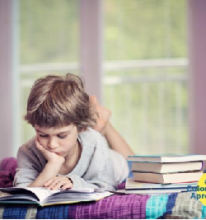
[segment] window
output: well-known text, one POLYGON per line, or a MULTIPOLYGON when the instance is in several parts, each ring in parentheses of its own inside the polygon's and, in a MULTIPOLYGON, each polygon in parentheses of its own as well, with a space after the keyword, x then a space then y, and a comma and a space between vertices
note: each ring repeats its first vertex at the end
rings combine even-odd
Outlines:
MULTIPOLYGON (((186 19, 187 9, 186 0, 129 0, 102 0, 104 14, 102 28, 104 29, 102 45, 93 45, 104 49, 104 57, 102 61, 104 73, 102 84, 104 103, 113 113, 111 120, 118 131, 122 134, 133 149, 137 154, 180 153, 188 153, 188 122, 187 113, 188 109, 187 72, 187 23, 186 19)), ((20 63, 19 67, 20 87, 20 117, 22 118, 26 110, 26 101, 32 84, 37 78, 51 73, 62 74, 69 72, 80 74, 80 65, 79 56, 81 29, 79 17, 81 2, 86 0, 19 0, 19 43, 20 63)), ((22 120, 19 126, 20 138, 18 146, 34 135, 32 127, 22 120)), ((92 13, 93 7, 90 12, 87 7, 87 13, 92 13)), ((88 30, 94 27, 89 26, 88 30)), ((84 79, 87 81, 93 79, 84 79)))
POLYGON ((115 126, 125 138, 136 153, 141 154, 188 153, 188 124, 187 111, 188 107, 187 74, 187 21, 186 0, 132 0, 128 1, 124 0, 105 0, 104 9, 104 42, 105 48, 104 69, 105 73, 104 96, 105 105, 111 109, 113 113, 112 120, 115 126))

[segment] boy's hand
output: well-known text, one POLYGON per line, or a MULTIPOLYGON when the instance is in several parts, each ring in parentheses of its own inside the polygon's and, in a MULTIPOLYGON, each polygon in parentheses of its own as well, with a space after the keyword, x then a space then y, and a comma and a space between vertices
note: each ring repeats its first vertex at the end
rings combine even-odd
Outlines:
POLYGON ((65 158, 56 154, 52 152, 51 152, 43 147, 40 143, 37 137, 36 136, 35 144, 36 142, 36 147, 40 150, 43 155, 48 162, 60 163, 64 163, 65 162, 65 158))
POLYGON ((72 188, 73 185, 71 180, 68 177, 64 176, 58 176, 53 178, 52 178, 46 182, 45 182, 44 186, 49 189, 54 190, 56 189, 60 189, 64 190, 72 188))

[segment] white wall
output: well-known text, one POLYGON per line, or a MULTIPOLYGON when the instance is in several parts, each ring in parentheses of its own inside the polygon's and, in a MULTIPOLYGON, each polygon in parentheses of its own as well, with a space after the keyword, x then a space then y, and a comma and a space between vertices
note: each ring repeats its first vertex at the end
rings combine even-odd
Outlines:
POLYGON ((191 153, 200 154, 206 154, 206 27, 206 0, 189 0, 189 17, 189 58, 190 82, 190 120, 191 118, 190 125, 191 130, 190 135, 191 139, 191 143, 190 149, 191 153))

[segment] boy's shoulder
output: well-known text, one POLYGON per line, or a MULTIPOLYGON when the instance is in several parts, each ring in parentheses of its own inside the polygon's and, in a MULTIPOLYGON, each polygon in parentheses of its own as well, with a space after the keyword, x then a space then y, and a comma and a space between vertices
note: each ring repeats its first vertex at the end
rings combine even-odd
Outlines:
POLYGON ((35 144, 35 137, 33 137, 27 141, 22 145, 21 144, 20 148, 28 148, 35 144))
POLYGON ((28 165, 29 167, 31 166, 37 170, 41 171, 45 165, 46 164, 46 160, 43 155, 37 148, 35 142, 35 137, 33 137, 21 146, 20 147, 17 154, 17 159, 19 166, 19 167, 23 167, 28 165))
POLYGON ((88 128, 86 131, 80 132, 79 137, 82 142, 86 144, 91 144, 98 143, 104 140, 105 138, 98 132, 91 128, 88 128))
POLYGON ((18 152, 21 153, 19 152, 24 152, 37 151, 34 149, 38 149, 36 147, 35 141, 35 137, 32 138, 19 147, 19 148, 18 152))
POLYGON ((97 139, 101 138, 102 135, 101 134, 90 127, 85 131, 83 131, 79 133, 79 137, 82 139, 88 140, 91 141, 95 141, 97 139))

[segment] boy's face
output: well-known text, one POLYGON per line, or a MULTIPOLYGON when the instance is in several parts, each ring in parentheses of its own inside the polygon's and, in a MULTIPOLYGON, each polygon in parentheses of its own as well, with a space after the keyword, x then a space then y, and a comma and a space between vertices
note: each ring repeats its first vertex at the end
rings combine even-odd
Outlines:
POLYGON ((71 125, 59 128, 48 128, 40 127, 36 124, 34 127, 39 141, 42 146, 46 149, 59 155, 64 157, 68 155, 68 154, 72 154, 73 150, 78 146, 77 140, 78 136, 78 131, 76 126, 75 125, 71 125))

